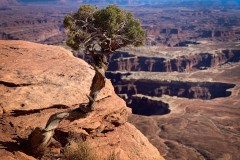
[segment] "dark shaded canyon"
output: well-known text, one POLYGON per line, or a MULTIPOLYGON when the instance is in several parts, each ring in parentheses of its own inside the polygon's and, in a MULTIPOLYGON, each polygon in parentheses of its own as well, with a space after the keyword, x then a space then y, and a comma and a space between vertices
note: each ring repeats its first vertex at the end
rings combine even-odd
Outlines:
POLYGON ((226 63, 237 62, 240 60, 240 50, 232 50, 226 49, 214 54, 208 53, 202 53, 191 55, 187 55, 179 56, 175 58, 171 59, 167 59, 160 57, 137 56, 127 52, 121 52, 114 54, 110 57, 109 70, 110 71, 136 71, 159 72, 175 72, 173 71, 182 72, 187 72, 197 70, 201 70, 222 65, 226 63))
POLYGON ((148 97, 140 96, 132 96, 131 99, 131 103, 129 104, 132 109, 133 114, 135 114, 147 116, 158 115, 162 115, 170 113, 169 105, 168 104, 163 102, 159 100, 155 100, 148 97))
POLYGON ((163 95, 175 96, 184 98, 209 100, 222 97, 227 97, 231 95, 231 91, 228 90, 236 86, 233 84, 224 83, 216 82, 201 82, 179 81, 155 80, 141 79, 135 80, 131 79, 127 79, 123 78, 130 75, 132 73, 119 73, 107 72, 106 75, 109 79, 110 78, 114 86, 115 92, 124 99, 125 99, 129 107, 133 108, 133 113, 147 116, 152 115, 160 115, 169 113, 170 111, 168 104, 164 103, 159 100, 155 100, 148 97, 160 97, 163 95), (143 94, 145 96, 139 96, 143 94))
POLYGON ((119 73, 115 73, 107 72, 107 77, 111 79, 111 80, 114 85, 115 90, 117 94, 126 94, 128 97, 137 94, 143 94, 143 95, 159 97, 163 95, 175 96, 179 97, 190 98, 194 98, 207 100, 222 97, 226 97, 231 95, 231 92, 227 90, 231 88, 232 88, 236 85, 232 84, 216 82, 191 82, 177 81, 171 80, 173 81, 147 80, 143 79, 133 80, 122 79, 122 76, 126 76, 126 75, 119 73))
MULTIPOLYGON (((166 80, 133 79, 126 78, 133 72, 143 71, 144 72, 192 72, 198 70, 205 70, 209 68, 222 66, 240 61, 240 49, 220 49, 213 54, 209 53, 187 54, 170 59, 166 59, 162 57, 137 56, 128 52, 119 52, 112 55, 109 59, 109 72, 105 73, 107 78, 111 79, 113 85, 116 93, 126 101, 128 106, 132 108, 133 113, 147 116, 168 114, 170 112, 169 105, 159 100, 152 99, 151 97, 161 97, 162 95, 166 95, 179 97, 193 99, 198 99, 209 100, 222 97, 227 97, 231 95, 231 91, 227 90, 236 86, 233 84, 214 82, 194 82, 190 81, 166 80), (119 71, 121 72, 114 72, 119 71)), ((83 55, 76 53, 77 56, 87 60, 83 55)))

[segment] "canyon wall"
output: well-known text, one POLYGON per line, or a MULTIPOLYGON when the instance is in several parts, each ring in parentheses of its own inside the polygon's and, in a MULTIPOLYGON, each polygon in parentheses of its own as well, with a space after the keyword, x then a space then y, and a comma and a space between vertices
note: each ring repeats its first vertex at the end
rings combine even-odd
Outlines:
POLYGON ((167 95, 173 97, 181 97, 191 99, 197 99, 208 100, 223 97, 227 97, 231 95, 231 91, 228 90, 236 86, 235 84, 215 82, 196 82, 186 81, 168 80, 164 80, 138 79, 127 78, 131 73, 120 73, 107 72, 106 76, 110 78, 114 86, 115 92, 122 98, 127 102, 128 106, 133 109, 133 113, 143 115, 155 115, 168 114, 170 111, 167 104, 158 99, 150 98, 153 97, 161 97, 167 95))
MULTIPOLYGON (((216 93, 223 94, 232 92, 230 96, 224 97, 220 97, 209 100, 208 99, 196 98, 187 98, 175 96, 162 95, 161 97, 155 97, 138 94, 132 96, 133 107, 136 114, 134 114, 130 117, 130 121, 147 136, 150 141, 158 148, 160 152, 164 154, 166 159, 173 160, 180 159, 183 157, 186 159, 239 159, 240 155, 238 154, 239 148, 239 127, 240 123, 239 120, 240 112, 239 108, 240 104, 239 100, 240 96, 239 92, 240 86, 239 80, 240 74, 240 62, 208 70, 185 73, 153 73, 149 74, 138 72, 140 73, 134 73, 139 80, 139 74, 147 74, 143 77, 151 79, 149 76, 154 75, 154 80, 158 77, 160 82, 168 77, 169 81, 169 85, 173 87, 176 86, 176 91, 180 90, 181 86, 174 84, 171 85, 170 80, 173 79, 182 79, 182 82, 178 82, 184 87, 188 80, 197 84, 198 82, 207 82, 206 85, 199 83, 199 86, 195 86, 195 95, 204 95, 204 97, 208 97, 208 95, 216 93), (225 91, 220 89, 218 88, 224 88, 228 90, 225 91), (165 113, 160 111, 165 109, 165 113), (212 92, 210 89, 212 84, 212 92), (146 115, 141 111, 145 111, 146 115), (139 108, 134 107, 139 105, 139 108), (228 89, 228 87, 235 87, 228 89), (214 82, 219 82, 215 84, 214 82)), ((126 75, 122 77, 127 80, 134 79, 134 76, 128 76, 126 75)), ((149 88, 155 82, 149 81, 149 88)), ((143 89, 148 87, 141 85, 143 89)))
POLYGON ((107 72, 107 76, 111 79, 117 94, 127 94, 127 96, 131 96, 137 94, 141 94, 149 96, 161 97, 163 95, 175 96, 188 98, 207 99, 212 99, 220 97, 226 97, 231 95, 231 92, 227 91, 230 88, 232 88, 236 85, 232 84, 223 83, 215 82, 195 82, 167 80, 157 80, 159 81, 154 80, 140 79, 136 80, 130 79, 125 79, 121 77, 125 75, 124 74, 107 72))
POLYGON ((187 55, 176 57, 177 58, 168 59, 160 57, 148 57, 146 52, 146 56, 137 56, 130 53, 124 52, 117 53, 115 54, 110 58, 109 71, 136 71, 159 72, 175 72, 173 71, 182 72, 187 72, 201 69, 205 69, 218 66, 229 62, 236 62, 240 60, 240 50, 236 50, 232 49, 234 50, 220 50, 222 51, 214 54, 208 53, 201 53, 193 55, 187 55))

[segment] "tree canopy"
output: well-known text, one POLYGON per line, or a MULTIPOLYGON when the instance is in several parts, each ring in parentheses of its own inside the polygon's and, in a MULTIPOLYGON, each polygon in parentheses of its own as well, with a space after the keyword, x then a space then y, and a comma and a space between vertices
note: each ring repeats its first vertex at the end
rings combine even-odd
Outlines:
POLYGON ((84 52, 92 57, 92 65, 95 71, 95 75, 93 77, 89 95, 87 95, 89 101, 87 105, 83 104, 79 104, 78 108, 68 111, 56 113, 51 116, 48 121, 44 129, 37 128, 29 135, 28 139, 28 143, 31 153, 36 154, 41 154, 48 145, 53 135, 54 130, 58 127, 59 123, 64 119, 73 120, 83 117, 87 116, 89 111, 90 112, 94 110, 94 104, 96 100, 98 94, 105 85, 106 81, 105 72, 107 69, 107 60, 106 56, 114 52, 118 49, 127 45, 131 44, 135 46, 142 45, 145 40, 145 31, 142 30, 140 22, 137 19, 133 18, 132 14, 126 11, 119 8, 115 5, 110 5, 103 9, 99 9, 90 5, 82 5, 76 13, 69 14, 65 17, 64 22, 64 26, 68 31, 68 36, 67 43, 72 49, 77 50, 81 48, 85 48, 86 52, 84 52), (40 141, 36 141, 37 138, 40 141))
POLYGON ((145 32, 142 28, 139 20, 135 19, 131 13, 118 7, 115 5, 110 5, 104 8, 99 9, 95 6, 87 5, 82 5, 76 13, 71 13, 66 16, 64 20, 64 28, 68 29, 68 33, 67 45, 76 51, 83 47, 87 52, 91 51, 103 53, 113 53, 118 49, 125 46, 130 45, 139 46, 145 43, 145 32))

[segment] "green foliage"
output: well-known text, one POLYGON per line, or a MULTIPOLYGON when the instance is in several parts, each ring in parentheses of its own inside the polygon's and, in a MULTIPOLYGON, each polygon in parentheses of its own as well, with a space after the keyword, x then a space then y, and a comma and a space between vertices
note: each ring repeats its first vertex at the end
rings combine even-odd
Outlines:
POLYGON ((95 6, 87 5, 82 5, 76 13, 69 14, 65 17, 64 22, 64 26, 68 31, 68 39, 66 43, 74 50, 78 50, 80 46, 83 47, 88 48, 89 46, 93 46, 98 45, 101 51, 106 50, 111 50, 115 51, 117 49, 131 44, 135 46, 139 46, 145 43, 145 31, 141 28, 141 24, 139 20, 135 19, 131 13, 124 10, 120 8, 115 5, 110 5, 105 8, 99 9, 95 6), (106 43, 107 39, 108 41, 107 46, 106 43))
POLYGON ((114 5, 109 5, 109 6, 100 10, 98 10, 94 16, 97 28, 102 28, 103 31, 108 33, 107 34, 107 35, 112 38, 115 32, 116 34, 117 32, 117 31, 120 27, 120 25, 124 20, 126 12, 122 10, 121 9, 114 5))

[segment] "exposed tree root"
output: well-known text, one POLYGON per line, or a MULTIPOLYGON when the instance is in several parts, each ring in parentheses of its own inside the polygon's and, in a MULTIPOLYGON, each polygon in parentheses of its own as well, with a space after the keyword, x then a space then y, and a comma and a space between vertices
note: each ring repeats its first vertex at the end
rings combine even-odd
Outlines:
POLYGON ((92 54, 92 59, 93 57, 94 62, 93 66, 95 71, 95 75, 92 81, 91 87, 90 89, 90 93, 88 97, 89 101, 87 105, 79 105, 79 108, 72 110, 64 112, 56 113, 51 116, 50 117, 44 129, 39 128, 39 127, 35 128, 29 136, 28 139, 27 145, 27 149, 29 153, 35 156, 41 156, 48 145, 49 145, 54 134, 54 131, 59 125, 62 120, 67 119, 71 121, 76 120, 81 118, 85 118, 88 114, 88 112, 91 112, 94 108, 94 104, 98 94, 100 91, 105 85, 105 71, 107 70, 106 61, 106 57, 102 55, 98 54, 92 54))

